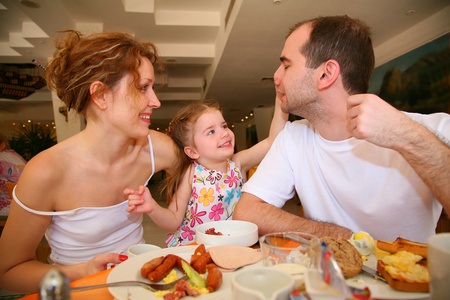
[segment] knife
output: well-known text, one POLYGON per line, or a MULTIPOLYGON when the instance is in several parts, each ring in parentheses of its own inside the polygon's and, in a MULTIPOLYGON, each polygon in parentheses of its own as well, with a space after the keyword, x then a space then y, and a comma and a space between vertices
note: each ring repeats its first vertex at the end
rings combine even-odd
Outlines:
POLYGON ((378 273, 378 271, 367 266, 363 265, 362 270, 364 272, 368 274, 376 279, 377 279, 385 283, 389 283, 378 273))

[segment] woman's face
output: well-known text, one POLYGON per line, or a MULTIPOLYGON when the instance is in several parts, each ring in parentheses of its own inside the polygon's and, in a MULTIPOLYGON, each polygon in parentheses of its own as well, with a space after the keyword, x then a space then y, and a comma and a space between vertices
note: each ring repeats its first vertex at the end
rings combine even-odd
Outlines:
POLYGON ((148 128, 150 124, 150 119, 154 109, 160 107, 160 103, 153 89, 155 82, 154 69, 151 62, 146 58, 141 58, 141 64, 137 70, 140 76, 139 83, 139 88, 137 91, 130 74, 127 75, 122 78, 113 92, 111 104, 110 116, 113 123, 120 130, 126 131, 131 138, 136 138, 148 135, 148 128))

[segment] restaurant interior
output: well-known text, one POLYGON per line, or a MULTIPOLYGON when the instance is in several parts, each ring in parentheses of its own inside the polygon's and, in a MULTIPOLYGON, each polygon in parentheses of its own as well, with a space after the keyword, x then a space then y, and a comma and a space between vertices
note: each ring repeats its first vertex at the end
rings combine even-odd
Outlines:
MULTIPOLYGON (((166 82, 156 93, 162 105, 152 114, 150 129, 165 132, 172 117, 183 107, 192 102, 207 99, 216 99, 222 107, 225 119, 236 133, 236 150, 244 149, 256 141, 264 139, 268 134, 275 94, 273 76, 280 63, 279 56, 286 36, 290 27, 299 21, 317 16, 345 14, 363 20, 372 28, 377 76, 371 83, 370 91, 379 95, 381 82, 390 63, 418 49, 424 49, 425 53, 433 52, 429 45, 449 48, 450 24, 450 2, 446 0, 324 0, 320 1, 298 0, 0 0, 0 132, 8 136, 18 134, 31 125, 44 127, 53 135, 57 143, 84 129, 84 121, 67 110, 56 96, 49 91, 43 79, 46 61, 52 54, 55 39, 62 35, 57 31, 74 29, 86 34, 101 31, 124 31, 155 44, 166 67, 164 79, 158 79, 158 83, 166 82)), ((149 218, 144 217, 145 238, 163 248, 166 233, 157 227, 149 218)), ((284 209, 300 214, 300 203, 298 199, 294 199, 284 209)), ((450 231, 448 219, 444 215, 437 227, 437 232, 450 231)), ((162 176, 157 175, 149 185, 156 190, 162 176)), ((450 112, 448 99, 444 106, 437 107, 436 111, 450 112)), ((0 289, 0 299, 12 294, 0 289)), ((159 201, 164 202, 163 194, 159 201)))

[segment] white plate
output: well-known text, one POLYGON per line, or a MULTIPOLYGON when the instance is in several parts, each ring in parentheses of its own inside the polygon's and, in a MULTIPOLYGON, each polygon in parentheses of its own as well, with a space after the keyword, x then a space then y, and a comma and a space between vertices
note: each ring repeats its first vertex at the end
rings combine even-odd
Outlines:
MULTIPOLYGON (((142 265, 154 258, 171 254, 175 254, 188 261, 189 261, 197 246, 185 246, 183 247, 177 247, 167 248, 146 253, 133 257, 118 265, 111 271, 107 279, 107 283, 111 282, 131 280, 136 280, 150 282, 141 276, 140 272, 142 265)), ((130 299, 137 300, 161 300, 164 298, 158 297, 154 297, 152 292, 142 287, 109 287, 109 291, 116 299, 123 300, 128 300, 127 295, 130 294, 130 299)), ((182 299, 199 299, 203 300, 210 299, 231 299, 231 279, 234 273, 228 272, 223 272, 223 282, 220 288, 213 293, 199 296, 200 297, 185 297, 182 299)))
MULTIPOLYGON (((392 288, 388 284, 375 279, 371 276, 362 272, 356 276, 346 280, 347 284, 352 287, 363 288, 366 286, 370 289, 372 298, 381 299, 429 299, 429 293, 411 292, 405 292, 396 290, 392 288)), ((375 255, 371 254, 373 255, 368 256, 368 260, 363 264, 376 270, 377 262, 375 255)))

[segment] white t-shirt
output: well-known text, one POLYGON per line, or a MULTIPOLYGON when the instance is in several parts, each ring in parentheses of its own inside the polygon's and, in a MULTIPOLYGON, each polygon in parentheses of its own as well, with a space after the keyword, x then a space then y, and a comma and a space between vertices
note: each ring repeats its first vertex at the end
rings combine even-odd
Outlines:
MULTIPOLYGON (((292 123, 288 122, 276 139, 269 152, 259 166, 257 171, 243 187, 243 191, 252 194, 277 207, 282 207, 286 201, 294 197, 294 188, 300 199, 306 218, 329 222, 346 227, 356 232, 367 231, 376 239, 392 241, 399 237, 419 242, 426 242, 427 238, 434 234, 436 225, 442 210, 442 206, 414 170, 398 152, 390 149, 379 147, 371 143, 353 138, 342 141, 329 141, 321 137, 307 120, 300 120, 292 123)), ((425 115, 406 113, 409 117, 431 129, 443 140, 450 139, 450 115, 442 113, 425 115)))

